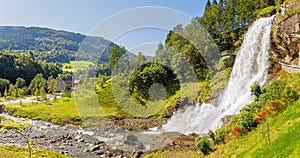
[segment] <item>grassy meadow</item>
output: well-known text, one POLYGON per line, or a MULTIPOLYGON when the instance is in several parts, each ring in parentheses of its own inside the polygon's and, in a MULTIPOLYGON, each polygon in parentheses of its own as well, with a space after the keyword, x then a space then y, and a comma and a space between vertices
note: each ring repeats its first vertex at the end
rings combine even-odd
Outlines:
POLYGON ((89 67, 90 65, 94 65, 94 63, 87 61, 71 61, 68 63, 63 63, 62 68, 63 71, 70 72, 75 72, 80 69, 85 69, 89 67))
MULTIPOLYGON (((0 158, 18 158, 30 156, 28 154, 28 149, 18 147, 14 146, 6 146, 0 145, 0 158)), ((32 152, 32 158, 42 158, 40 157, 47 158, 68 158, 70 157, 53 151, 41 149, 33 149, 32 152)))

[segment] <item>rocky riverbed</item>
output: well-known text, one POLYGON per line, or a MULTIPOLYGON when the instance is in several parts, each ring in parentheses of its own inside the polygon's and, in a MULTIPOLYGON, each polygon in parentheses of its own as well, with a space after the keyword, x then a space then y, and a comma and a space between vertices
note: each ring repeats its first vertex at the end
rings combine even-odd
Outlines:
MULTIPOLYGON (((0 107, 0 122, 2 117, 15 121, 26 123, 30 125, 28 130, 21 132, 21 133, 15 129, 8 129, 4 132, 0 133, 0 144, 21 146, 22 147, 26 147, 26 138, 34 144, 30 145, 35 148, 41 148, 56 151, 72 157, 115 157, 140 157, 142 153, 150 153, 159 150, 172 150, 178 147, 185 150, 194 149, 193 144, 194 137, 186 136, 179 133, 176 134, 172 133, 163 133, 156 128, 152 130, 147 128, 156 126, 157 127, 161 126, 167 118, 159 120, 149 118, 147 119, 131 119, 115 120, 114 122, 110 122, 100 126, 93 126, 82 129, 80 126, 67 124, 65 125, 55 125, 46 121, 36 120, 29 120, 25 121, 25 119, 11 116, 2 112, 0 107)), ((34 101, 32 98, 22 99, 22 102, 30 102, 34 101)), ((8 104, 20 101, 16 100, 15 101, 5 102, 1 102, 1 104, 8 104)), ((170 117, 177 107, 169 112, 170 117)))
MULTIPOLYGON (((141 151, 146 149, 145 147, 134 134, 125 132, 122 128, 118 128, 112 124, 108 124, 103 127, 91 127, 88 129, 83 129, 77 126, 73 125, 66 125, 62 126, 56 125, 43 121, 33 120, 29 120, 30 128, 24 131, 20 132, 15 129, 8 129, 2 133, 1 132, 0 143, 6 145, 14 145, 19 146, 26 147, 26 137, 33 143, 32 147, 53 150, 72 157, 139 157, 142 153, 141 151), (121 150, 122 147, 125 150, 121 150)), ((13 117, 9 115, 5 114, 0 114, 2 117, 16 121, 20 121, 25 123, 25 119, 13 117)))
POLYGON ((48 122, 37 120, 30 120, 26 122, 24 118, 18 118, 2 113, 0 116, 5 118, 30 124, 30 128, 26 131, 20 132, 15 129, 9 129, 2 133, 0 133, 0 144, 26 147, 26 137, 34 144, 30 145, 35 148, 41 148, 56 151, 72 157, 87 157, 91 158, 96 157, 114 157, 118 158, 127 157, 139 158, 143 153, 151 153, 160 150, 195 150, 194 141, 194 135, 187 136, 179 133, 164 133, 156 132, 156 129, 152 131, 146 131, 136 132, 125 130, 114 123, 110 123, 100 126, 89 127, 84 129, 75 125, 65 125, 61 126, 52 124, 48 122))

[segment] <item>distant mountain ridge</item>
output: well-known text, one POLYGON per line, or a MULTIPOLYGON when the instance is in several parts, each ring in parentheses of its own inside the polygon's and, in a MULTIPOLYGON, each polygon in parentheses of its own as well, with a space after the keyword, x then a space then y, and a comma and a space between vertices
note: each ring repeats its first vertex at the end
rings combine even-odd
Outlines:
MULTIPOLYGON (((107 40, 102 37, 94 36, 88 36, 78 33, 74 33, 66 31, 50 29, 48 28, 33 27, 13 26, 0 26, 0 50, 5 50, 11 47, 11 50, 26 51, 32 51, 36 58, 50 62, 67 62, 73 60, 86 60, 91 61, 96 63, 103 62, 108 62, 108 57, 111 49, 116 44, 111 41, 107 40)), ((129 58, 136 56, 128 51, 127 51, 129 58)))

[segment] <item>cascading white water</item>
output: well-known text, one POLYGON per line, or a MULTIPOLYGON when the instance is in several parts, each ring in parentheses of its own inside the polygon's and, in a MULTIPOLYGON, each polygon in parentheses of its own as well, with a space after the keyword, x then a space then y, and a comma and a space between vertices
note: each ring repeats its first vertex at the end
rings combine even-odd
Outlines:
POLYGON ((207 133, 210 130, 215 130, 223 125, 222 118, 228 116, 237 114, 244 106, 252 102, 253 98, 251 95, 250 89, 256 80, 262 86, 266 81, 268 72, 268 64, 267 59, 270 46, 270 35, 273 17, 263 18, 256 21, 249 29, 239 52, 236 58, 235 62, 228 85, 221 98, 219 98, 219 105, 215 106, 210 104, 205 104, 189 107, 182 113, 178 113, 171 117, 167 124, 162 127, 162 130, 166 132, 178 132, 186 134, 192 133, 203 134, 207 133))

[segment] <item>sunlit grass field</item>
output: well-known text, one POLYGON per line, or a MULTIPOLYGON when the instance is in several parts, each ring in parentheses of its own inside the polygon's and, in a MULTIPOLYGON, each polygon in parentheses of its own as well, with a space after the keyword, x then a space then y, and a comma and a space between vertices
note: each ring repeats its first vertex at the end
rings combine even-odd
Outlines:
POLYGON ((94 63, 87 61, 71 61, 68 63, 63 63, 62 68, 63 71, 70 72, 75 72, 80 69, 85 69, 89 67, 90 65, 94 65, 94 63))
MULTIPOLYGON (((29 157, 28 149, 24 148, 22 148, 14 146, 4 146, 0 145, 0 158, 18 158, 29 157)), ((47 158, 68 158, 70 157, 53 151, 41 149, 33 149, 32 152, 32 157, 34 158, 38 158, 42 157, 47 158)))

